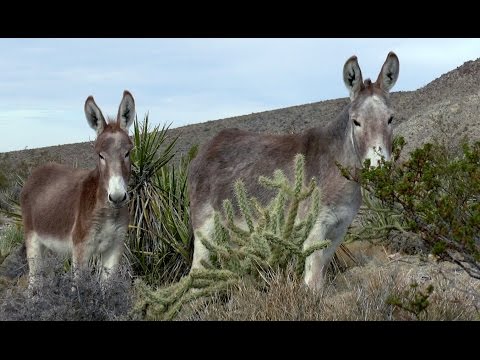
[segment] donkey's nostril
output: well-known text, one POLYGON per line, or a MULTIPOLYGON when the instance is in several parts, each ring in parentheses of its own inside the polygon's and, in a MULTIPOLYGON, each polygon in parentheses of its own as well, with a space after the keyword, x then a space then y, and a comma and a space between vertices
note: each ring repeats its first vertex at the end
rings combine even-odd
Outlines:
POLYGON ((116 204, 120 204, 124 202, 127 198, 127 194, 125 191, 123 197, 121 197, 121 194, 113 194, 113 197, 112 194, 110 194, 108 195, 108 199, 111 203, 116 204))

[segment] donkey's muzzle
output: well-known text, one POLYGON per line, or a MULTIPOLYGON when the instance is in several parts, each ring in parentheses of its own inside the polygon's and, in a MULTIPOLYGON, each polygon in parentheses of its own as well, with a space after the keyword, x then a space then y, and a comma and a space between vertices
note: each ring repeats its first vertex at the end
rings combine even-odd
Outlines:
POLYGON ((126 192, 125 193, 121 194, 123 193, 108 194, 108 199, 111 205, 118 208, 119 207, 123 206, 128 200, 128 196, 126 192))

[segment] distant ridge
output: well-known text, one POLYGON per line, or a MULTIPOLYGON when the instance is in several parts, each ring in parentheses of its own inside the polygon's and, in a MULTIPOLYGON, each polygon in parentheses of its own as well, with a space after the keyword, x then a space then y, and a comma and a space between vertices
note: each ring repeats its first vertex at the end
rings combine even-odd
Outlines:
MULTIPOLYGON (((390 96, 395 110, 394 134, 404 136, 407 141, 407 151, 435 138, 449 136, 448 142, 455 144, 467 135, 473 140, 480 140, 480 59, 468 61, 455 69, 442 75, 416 91, 394 92, 390 96)), ((169 130, 169 136, 180 136, 177 145, 179 153, 185 152, 194 144, 202 144, 224 128, 236 127, 259 132, 282 133, 299 132, 333 119, 349 101, 347 97, 338 99, 329 100, 240 116, 189 125, 169 130)), ((93 166, 95 159, 93 155, 90 142, 84 142, 2 153, 0 153, 0 160, 17 161, 34 158, 40 159, 47 154, 64 163, 81 167, 93 166)))

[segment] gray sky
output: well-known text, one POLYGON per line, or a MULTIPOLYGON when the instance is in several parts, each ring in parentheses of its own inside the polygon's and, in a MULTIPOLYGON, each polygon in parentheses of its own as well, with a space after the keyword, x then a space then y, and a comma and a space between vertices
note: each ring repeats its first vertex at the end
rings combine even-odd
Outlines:
POLYGON ((394 50, 400 59, 400 77, 392 91, 415 90, 467 61, 480 58, 480 39, 277 39, 0 39, 0 129, 1 133, 0 152, 93 140, 96 134, 88 126, 83 111, 83 105, 88 95, 93 95, 104 115, 116 115, 124 88, 130 90, 135 98, 138 118, 142 120, 147 110, 152 124, 169 124, 173 127, 348 96, 342 80, 342 67, 348 56, 357 55, 364 79, 370 77, 375 80, 388 52, 394 50))

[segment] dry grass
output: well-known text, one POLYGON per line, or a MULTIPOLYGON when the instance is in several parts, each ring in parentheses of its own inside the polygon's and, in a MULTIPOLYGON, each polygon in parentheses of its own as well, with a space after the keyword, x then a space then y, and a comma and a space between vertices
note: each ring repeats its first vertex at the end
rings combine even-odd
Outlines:
MULTIPOLYGON (((480 320, 480 282, 470 277, 450 263, 437 264, 430 260, 423 260, 417 255, 388 254, 386 249, 362 241, 348 245, 357 260, 357 265, 353 264, 345 254, 340 253, 337 265, 341 270, 331 277, 329 284, 322 294, 315 294, 304 287, 302 280, 294 276, 292 271, 272 273, 268 274, 269 290, 259 289, 245 282, 233 290, 228 297, 215 297, 210 300, 201 300, 185 307, 175 319, 180 320, 375 320, 417 320, 415 315, 398 307, 389 304, 388 299, 392 296, 405 299, 404 291, 409 291, 411 283, 417 282, 422 291, 431 283, 435 289, 430 297, 427 312, 421 313, 420 320, 480 320)), ((106 291, 101 288, 97 278, 89 273, 81 279, 79 291, 71 293, 71 273, 64 270, 62 262, 51 266, 53 275, 48 278, 41 293, 31 299, 26 292, 26 276, 14 279, 0 278, 0 320, 132 320, 130 313, 134 294, 125 268, 106 291)))
POLYGON ((98 274, 87 272, 82 273, 74 283, 71 271, 65 271, 63 262, 58 259, 52 258, 46 261, 47 274, 42 281, 43 284, 32 292, 27 289, 27 275, 14 279, 0 278, 0 321, 11 320, 22 320, 73 321, 126 320, 132 304, 131 282, 127 274, 127 269, 124 265, 104 286, 100 281, 98 274), (71 290, 75 283, 75 291, 71 290))
POLYGON ((410 284, 416 281, 423 292, 430 283, 434 286, 426 312, 422 312, 419 317, 422 320, 480 320, 480 282, 469 277, 450 264, 435 264, 430 261, 424 262, 413 256, 405 256, 380 265, 373 261, 364 266, 357 266, 336 276, 322 293, 314 294, 303 286, 302 280, 295 277, 291 271, 274 273, 269 274, 270 289, 263 291, 245 283, 231 291, 227 299, 218 297, 211 300, 198 301, 182 310, 177 319, 182 320, 254 320, 259 321, 302 320, 417 320, 416 316, 412 313, 390 304, 388 299, 392 296, 406 300, 405 292, 411 291, 410 284))

